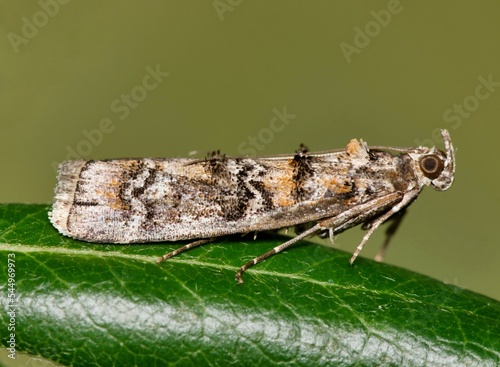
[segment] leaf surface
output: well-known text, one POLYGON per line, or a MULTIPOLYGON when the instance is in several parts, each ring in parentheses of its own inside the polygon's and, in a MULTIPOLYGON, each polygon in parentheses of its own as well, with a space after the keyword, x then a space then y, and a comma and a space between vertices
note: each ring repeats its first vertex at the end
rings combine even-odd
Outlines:
MULTIPOLYGON (((354 267, 348 266, 350 254, 305 242, 256 266, 244 274, 245 283, 239 286, 233 278, 239 266, 284 241, 282 236, 222 240, 192 250, 159 265, 155 265, 156 258, 180 245, 174 244, 110 245, 85 243, 61 236, 51 225, 47 217, 48 205, 0 204, 0 290, 2 297, 0 329, 5 336, 12 321, 8 313, 14 308, 16 349, 44 357, 65 365, 82 366, 138 365, 143 366, 257 365, 318 366, 497 366, 500 362, 500 302, 403 269, 359 258, 354 267), (16 303, 8 304, 9 259, 14 261, 16 303)), ((1 344, 8 347, 7 338, 2 337, 1 344)))

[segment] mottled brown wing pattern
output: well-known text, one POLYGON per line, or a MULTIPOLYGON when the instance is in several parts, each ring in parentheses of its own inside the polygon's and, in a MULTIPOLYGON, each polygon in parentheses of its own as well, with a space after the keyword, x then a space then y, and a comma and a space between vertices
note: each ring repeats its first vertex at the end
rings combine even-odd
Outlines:
MULTIPOLYGON (((53 209, 50 218, 55 227, 63 234, 83 241, 121 243, 207 239, 231 234, 276 229, 307 223, 314 223, 311 228, 279 247, 263 255, 240 269, 238 281, 246 268, 289 246, 307 235, 323 230, 329 230, 331 235, 361 223, 371 222, 370 229, 353 257, 352 262, 371 234, 379 225, 412 202, 424 186, 430 185, 439 190, 445 190, 451 185, 454 175, 454 156, 449 134, 443 129, 446 153, 434 148, 369 148, 363 141, 351 140, 345 150, 309 154, 303 147, 295 155, 258 158, 241 157, 229 158, 217 152, 204 159, 129 159, 94 161, 67 161, 60 164, 53 209)), ((193 247, 188 245, 162 258, 168 258, 193 247)), ((196 241, 196 246, 207 241, 196 241)))

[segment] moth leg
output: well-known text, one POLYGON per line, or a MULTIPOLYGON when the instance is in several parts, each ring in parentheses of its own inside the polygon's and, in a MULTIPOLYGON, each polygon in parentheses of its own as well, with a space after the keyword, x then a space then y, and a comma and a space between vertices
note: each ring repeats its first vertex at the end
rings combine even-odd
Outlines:
POLYGON ((159 264, 164 261, 173 257, 188 250, 213 241, 216 238, 209 238, 207 239, 203 239, 195 241, 185 245, 180 248, 170 252, 164 255, 157 259, 156 263, 159 264))
POLYGON ((378 227, 393 215, 398 212, 402 210, 413 201, 420 191, 418 188, 405 194, 403 198, 399 203, 395 205, 388 211, 382 215, 377 218, 372 222, 368 231, 365 235, 353 254, 350 260, 351 266, 355 260, 372 234, 373 234, 378 227))
POLYGON ((290 240, 279 245, 275 247, 271 250, 255 258, 241 267, 236 273, 235 277, 239 284, 244 283, 242 277, 243 272, 244 272, 251 267, 263 261, 271 256, 276 254, 284 250, 305 237, 316 232, 322 228, 317 224, 312 227, 296 236, 290 240))
POLYGON ((321 229, 326 229, 331 230, 331 235, 347 229, 369 220, 377 215, 377 213, 390 209, 400 202, 403 197, 403 193, 395 192, 372 200, 359 205, 343 212, 334 217, 324 219, 319 222, 321 229))
MULTIPOLYGON (((401 203, 406 203, 403 208, 407 205, 404 195, 400 192, 394 192, 359 205, 339 214, 335 217, 325 219, 320 222, 322 228, 327 228, 331 229, 335 232, 341 231, 361 223, 365 222, 365 228, 369 230, 358 247, 350 260, 351 264, 361 251, 364 245, 379 225, 386 220, 396 212, 401 210, 401 203), (377 216, 379 212, 385 212, 384 214, 377 216)), ((391 234, 394 234, 395 229, 391 234)))
POLYGON ((309 235, 313 234, 318 231, 328 229, 333 229, 330 233, 349 228, 362 222, 366 219, 371 217, 375 213, 385 208, 387 209, 392 207, 399 202, 400 202, 403 196, 400 192, 395 192, 363 204, 339 214, 335 217, 325 219, 288 241, 257 257, 241 267, 236 274, 236 279, 239 284, 243 284, 242 273, 251 267, 280 252, 294 244, 309 235))
POLYGON ((382 262, 386 251, 391 240, 394 235, 399 227, 402 221, 406 214, 406 207, 400 211, 400 215, 395 216, 391 218, 391 222, 389 226, 386 231, 386 236, 384 241, 382 245, 376 255, 374 259, 378 262, 382 262))

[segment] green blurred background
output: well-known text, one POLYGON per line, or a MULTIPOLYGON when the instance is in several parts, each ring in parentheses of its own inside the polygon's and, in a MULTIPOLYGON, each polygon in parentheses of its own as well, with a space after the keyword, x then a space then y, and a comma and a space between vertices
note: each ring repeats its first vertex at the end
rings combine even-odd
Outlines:
MULTIPOLYGON (((442 144, 436 129, 449 128, 457 153, 456 183, 444 194, 427 188, 410 209, 386 257, 387 262, 500 299, 500 253, 498 229, 498 147, 494 138, 500 132, 500 2, 408 1, 341 2, 337 1, 244 1, 238 0, 113 2, 48 0, 25 2, 0 1, 0 147, 1 159, 0 202, 51 203, 55 181, 55 165, 66 158, 181 157, 197 150, 201 156, 216 148, 231 156, 248 153, 269 154, 292 152, 303 142, 314 151, 342 147, 354 136, 374 145, 406 146, 442 144), (280 132, 270 130, 276 111, 290 115, 280 132), (156 79, 148 78, 152 70, 157 70, 156 79)), ((363 237, 358 228, 339 235, 335 246, 350 253, 363 237)), ((383 238, 383 229, 373 237, 362 254, 372 258, 383 238)))

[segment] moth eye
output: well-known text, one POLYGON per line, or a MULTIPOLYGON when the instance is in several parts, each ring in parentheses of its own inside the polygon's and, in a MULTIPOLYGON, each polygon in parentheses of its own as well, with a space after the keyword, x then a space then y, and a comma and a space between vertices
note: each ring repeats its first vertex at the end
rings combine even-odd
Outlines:
POLYGON ((426 177, 432 180, 438 177, 441 173, 444 167, 444 163, 440 157, 436 155, 429 155, 421 158, 419 163, 422 171, 426 177))

